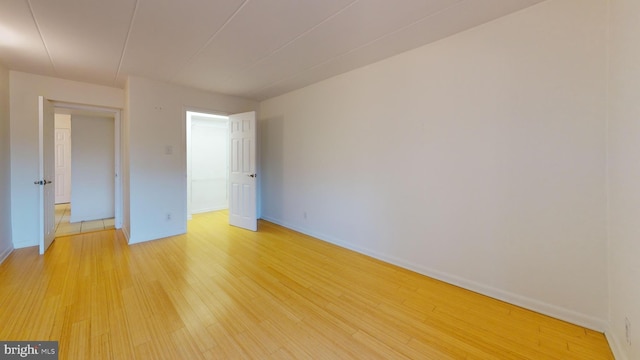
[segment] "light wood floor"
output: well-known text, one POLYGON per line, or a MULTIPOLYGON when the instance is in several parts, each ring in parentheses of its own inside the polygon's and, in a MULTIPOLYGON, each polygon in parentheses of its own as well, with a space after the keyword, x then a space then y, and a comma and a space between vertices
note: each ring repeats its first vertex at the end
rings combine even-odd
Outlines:
POLYGON ((37 256, 37 248, 17 249, 0 267, 0 340, 60 340, 60 359, 468 359, 614 359, 602 334, 476 294, 311 238, 266 222, 260 222, 258 234, 227 226, 226 212, 195 215, 189 226, 189 234, 136 245, 128 246, 119 231, 110 230, 57 238, 45 256, 37 256))

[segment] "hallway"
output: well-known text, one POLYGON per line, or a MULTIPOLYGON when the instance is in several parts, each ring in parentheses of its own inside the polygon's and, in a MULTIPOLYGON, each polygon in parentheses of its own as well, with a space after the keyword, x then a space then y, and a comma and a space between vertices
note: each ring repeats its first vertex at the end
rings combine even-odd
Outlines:
POLYGON ((55 236, 57 237, 103 230, 114 229, 115 225, 114 218, 102 219, 90 221, 85 221, 73 223, 69 223, 71 212, 71 203, 55 204, 55 221, 56 227, 55 236))

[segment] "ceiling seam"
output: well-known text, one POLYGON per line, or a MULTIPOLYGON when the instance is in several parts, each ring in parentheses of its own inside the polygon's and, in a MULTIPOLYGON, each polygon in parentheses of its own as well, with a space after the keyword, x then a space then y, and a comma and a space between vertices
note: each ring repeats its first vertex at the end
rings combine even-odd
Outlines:
POLYGON ((246 5, 250 0, 244 0, 242 4, 234 11, 218 30, 216 30, 214 34, 206 41, 204 45, 185 62, 184 65, 180 66, 176 72, 170 77, 175 80, 175 77, 185 68, 198 56, 209 46, 222 30, 224 30, 226 27, 236 16, 246 5))
POLYGON ((121 72, 122 66, 130 38, 133 26, 136 16, 140 1, 141 0, 136 0, 135 4, 127 32, 127 33, 119 61, 115 76, 113 80, 115 85, 117 84, 117 80, 121 72))
POLYGON ((60 76, 59 75, 52 57, 47 45, 40 27, 35 15, 32 5, 30 0, 27 0, 27 4, 29 8, 31 16, 37 29, 39 35, 46 53, 49 59, 51 65, 56 76, 60 76))
MULTIPOLYGON (((307 35, 328 21, 339 15, 351 7, 355 4, 361 0, 355 0, 350 3, 339 10, 330 15, 315 25, 284 44, 275 49, 268 54, 257 60, 253 63, 239 70, 239 72, 244 72, 249 70, 253 68, 264 61, 296 41, 301 38, 307 35)), ((227 84, 228 81, 232 79, 232 75, 230 75, 220 82, 222 85, 227 84)))
POLYGON ((438 15, 468 1, 469 0, 459 0, 448 6, 414 21, 414 22, 387 33, 379 37, 357 47, 340 54, 332 57, 312 66, 299 71, 294 75, 272 82, 267 85, 262 87, 257 90, 249 92, 249 97, 254 98, 260 94, 259 93, 266 89, 273 87, 281 83, 298 77, 302 74, 322 66, 337 59, 341 58, 368 46, 387 37, 411 27, 430 18, 438 15))

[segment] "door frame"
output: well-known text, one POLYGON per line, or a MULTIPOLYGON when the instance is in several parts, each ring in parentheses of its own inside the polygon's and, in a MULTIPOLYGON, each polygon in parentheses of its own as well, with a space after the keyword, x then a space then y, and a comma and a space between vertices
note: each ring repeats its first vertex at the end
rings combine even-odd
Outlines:
POLYGON ((102 113, 108 113, 114 116, 114 138, 115 142, 114 147, 114 163, 115 167, 114 190, 114 220, 116 229, 121 229, 123 222, 123 204, 121 166, 121 145, 121 115, 122 109, 79 104, 51 100, 55 109, 61 109, 102 113))

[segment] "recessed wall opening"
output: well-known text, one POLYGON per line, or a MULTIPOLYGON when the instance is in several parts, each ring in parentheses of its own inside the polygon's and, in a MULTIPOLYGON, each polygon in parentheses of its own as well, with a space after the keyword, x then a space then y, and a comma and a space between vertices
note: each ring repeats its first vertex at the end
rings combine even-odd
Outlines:
POLYGON ((229 117, 222 115, 202 112, 186 111, 187 191, 187 218, 191 219, 192 214, 228 209, 229 167, 229 117))

